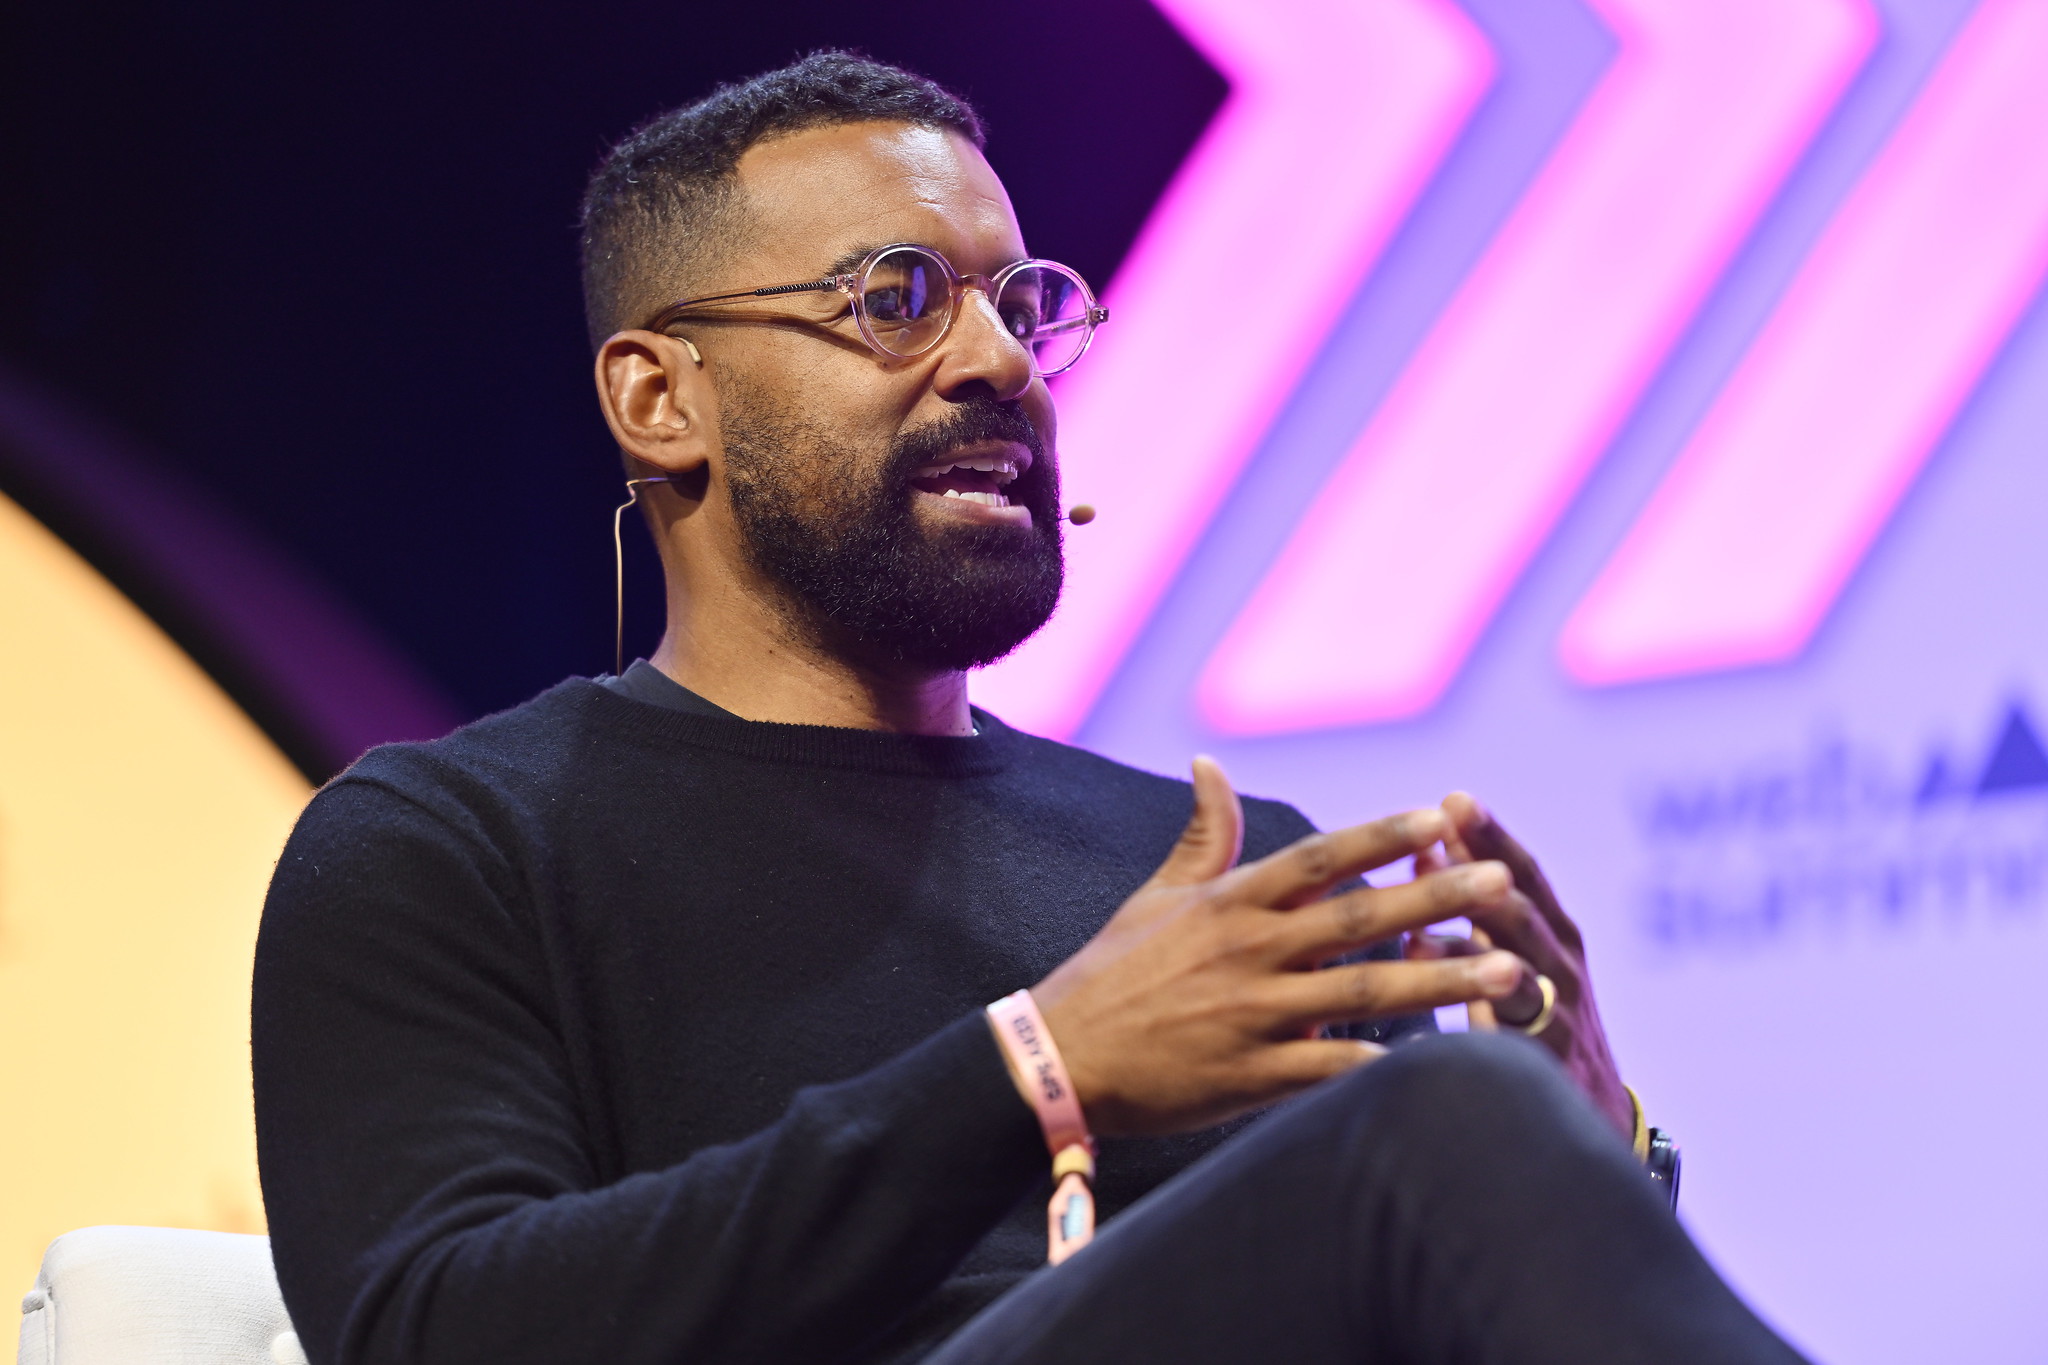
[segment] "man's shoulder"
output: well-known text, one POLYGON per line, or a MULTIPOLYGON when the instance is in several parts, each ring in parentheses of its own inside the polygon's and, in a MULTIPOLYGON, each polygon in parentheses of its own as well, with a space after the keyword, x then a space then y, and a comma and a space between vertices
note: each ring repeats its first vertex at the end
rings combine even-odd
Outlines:
POLYGON ((387 743, 370 748, 329 784, 366 780, 411 783, 430 773, 457 770, 504 776, 540 771, 577 728, 576 718, 588 706, 589 694, 599 689, 587 679, 573 676, 514 706, 480 717, 434 739, 387 743))
POLYGON ((513 707, 481 717, 435 739, 389 743, 373 747, 324 785, 311 806, 358 805, 365 799, 408 804, 447 819, 459 812, 473 815, 494 809, 554 801, 563 788, 579 785, 575 775, 591 771, 593 743, 601 743, 604 727, 591 723, 590 713, 601 688, 586 679, 572 677, 513 707))
MULTIPOLYGON (((1005 726, 1030 768, 1050 776, 1074 792, 1087 793, 1091 802, 1149 806, 1171 816, 1177 828, 1192 812, 1192 787, 1188 778, 1165 775, 1113 759, 1093 751, 1005 726)), ((1315 831, 1315 827, 1300 811, 1284 800, 1240 794, 1246 822, 1244 852, 1246 858, 1260 857, 1315 831)))

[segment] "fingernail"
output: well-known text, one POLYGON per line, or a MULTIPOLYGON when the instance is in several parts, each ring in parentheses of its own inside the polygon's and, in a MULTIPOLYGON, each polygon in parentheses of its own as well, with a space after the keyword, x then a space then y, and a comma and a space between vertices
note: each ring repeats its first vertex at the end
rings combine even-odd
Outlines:
POLYGON ((1404 822, 1411 841, 1420 841, 1434 842, 1442 836, 1446 822, 1443 812, 1436 807, 1416 809, 1408 813, 1404 822))
MULTIPOLYGON (((1491 817, 1486 805, 1470 792, 1460 790, 1451 795, 1455 798, 1461 798, 1470 805, 1472 821, 1475 826, 1483 826, 1491 822, 1491 817)), ((1446 798, 1447 801, 1453 798, 1446 798)))
POLYGON ((1504 893, 1510 885, 1510 874, 1504 864, 1492 861, 1469 864, 1464 874, 1464 884, 1469 894, 1476 898, 1490 898, 1504 893))
POLYGON ((1510 993, 1519 985, 1522 974, 1522 965, 1513 955, 1503 952, 1489 954, 1480 958, 1476 973, 1479 984, 1489 997, 1498 997, 1510 993))

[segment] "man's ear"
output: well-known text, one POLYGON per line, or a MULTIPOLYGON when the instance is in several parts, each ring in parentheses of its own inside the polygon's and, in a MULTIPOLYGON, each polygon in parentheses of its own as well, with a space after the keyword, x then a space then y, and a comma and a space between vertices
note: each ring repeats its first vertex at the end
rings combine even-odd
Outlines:
POLYGON ((598 351, 594 369, 600 404, 617 444, 635 459, 673 475, 693 472, 707 464, 717 442, 708 416, 715 411, 714 391, 698 350, 688 339, 641 330, 626 330, 611 336, 598 351))

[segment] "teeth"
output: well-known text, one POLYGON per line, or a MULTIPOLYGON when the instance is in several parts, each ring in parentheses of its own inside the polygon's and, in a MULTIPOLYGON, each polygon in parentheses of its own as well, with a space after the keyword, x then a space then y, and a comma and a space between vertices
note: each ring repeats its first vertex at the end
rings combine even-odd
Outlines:
POLYGON ((941 495, 946 498, 968 501, 991 507, 1006 507, 1010 505, 1009 500, 1002 493, 962 492, 958 490, 948 489, 941 495))
POLYGON ((915 477, 922 479, 932 479, 940 477, 956 469, 992 474, 1000 484, 1006 484, 1016 479, 1018 472, 1014 462, 1000 457, 956 462, 943 466, 932 466, 919 470, 915 477))

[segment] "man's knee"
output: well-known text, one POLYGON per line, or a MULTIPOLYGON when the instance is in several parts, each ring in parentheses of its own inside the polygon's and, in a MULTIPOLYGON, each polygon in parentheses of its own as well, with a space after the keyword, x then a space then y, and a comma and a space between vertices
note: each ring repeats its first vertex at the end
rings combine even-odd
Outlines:
POLYGON ((1394 1049, 1374 1067, 1386 1067, 1380 1079, 1397 1103, 1437 1113, 1452 1113, 1480 1122, 1492 1113, 1550 1105, 1572 1092, 1559 1064, 1540 1044, 1516 1034, 1475 1032, 1423 1038, 1394 1049))
POLYGON ((1525 1137, 1538 1128, 1582 1127, 1592 1115, 1549 1053, 1533 1042, 1516 1035, 1473 1033, 1426 1038, 1406 1043, 1331 1087, 1318 1101, 1340 1111, 1346 1124, 1366 1128, 1376 1142, 1399 1136, 1426 1148, 1450 1151, 1525 1137))

